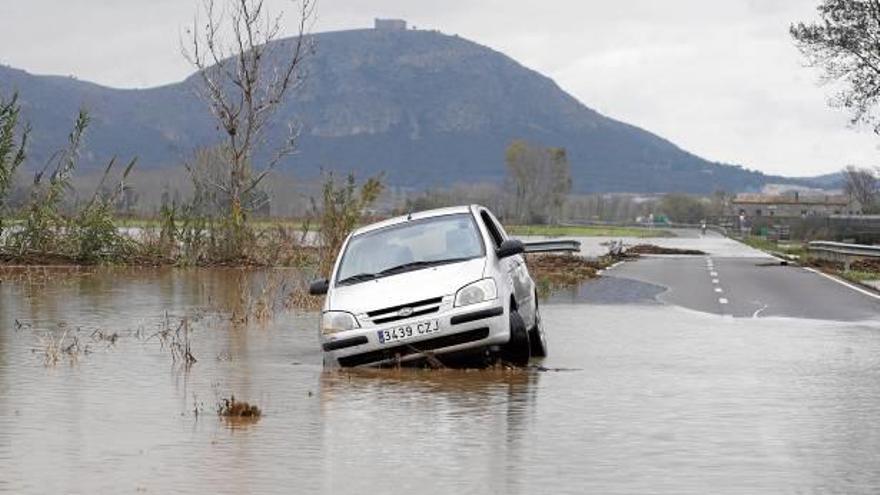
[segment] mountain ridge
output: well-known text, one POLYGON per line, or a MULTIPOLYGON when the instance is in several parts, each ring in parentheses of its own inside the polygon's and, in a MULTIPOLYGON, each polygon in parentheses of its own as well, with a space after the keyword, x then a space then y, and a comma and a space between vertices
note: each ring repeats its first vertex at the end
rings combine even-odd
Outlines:
MULTIPOLYGON (((567 149, 576 192, 671 192, 754 191, 768 183, 811 184, 809 179, 779 177, 702 159, 654 133, 600 114, 561 89, 555 81, 497 51, 466 39, 433 31, 388 31, 360 29, 314 34, 317 52, 309 61, 307 82, 279 108, 279 123, 290 119, 302 124, 298 153, 280 165, 280 169, 313 178, 323 169, 373 174, 384 171, 387 183, 418 189, 464 182, 498 182, 505 179, 504 149, 514 138, 567 149)), ((78 108, 86 105, 93 117, 83 167, 99 167, 113 155, 139 156, 139 167, 154 168, 174 166, 186 160, 195 149, 221 140, 206 106, 196 95, 197 73, 175 83, 141 89, 118 89, 63 76, 38 76, 0 65, 0 92, 19 91, 25 117, 33 126, 30 167, 43 163, 61 145, 78 108)), ((287 126, 277 125, 268 134, 269 142, 279 140, 287 126)), ((289 38, 274 43, 291 43, 289 38)))

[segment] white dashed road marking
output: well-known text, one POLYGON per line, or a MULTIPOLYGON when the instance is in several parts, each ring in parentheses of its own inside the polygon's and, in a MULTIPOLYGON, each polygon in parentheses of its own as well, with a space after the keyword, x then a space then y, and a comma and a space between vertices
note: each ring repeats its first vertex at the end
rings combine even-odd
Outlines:
MULTIPOLYGON (((706 262, 706 266, 709 273, 710 277, 714 277, 711 280, 712 284, 717 285, 721 284, 719 278, 716 278, 720 275, 716 270, 712 259, 707 257, 706 262)), ((723 297, 719 297, 718 301, 720 305, 725 305, 729 304, 729 300, 723 297)), ((714 287, 714 292, 718 294, 724 293, 722 287, 714 287)), ((727 316, 732 316, 730 315, 724 315, 727 316)))

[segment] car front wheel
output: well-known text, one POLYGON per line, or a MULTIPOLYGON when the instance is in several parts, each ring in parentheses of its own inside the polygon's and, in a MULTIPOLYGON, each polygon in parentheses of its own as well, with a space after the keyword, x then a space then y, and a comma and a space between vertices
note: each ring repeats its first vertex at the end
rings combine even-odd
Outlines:
POLYGON ((547 344, 542 321, 540 314, 539 308, 536 304, 535 311, 535 323, 533 328, 529 332, 529 337, 531 353, 532 357, 547 357, 547 344))
POLYGON ((531 348, 529 340, 529 333, 524 321, 521 316, 516 310, 512 308, 509 315, 510 341, 502 347, 499 357, 505 362, 515 366, 527 366, 531 355, 531 348))

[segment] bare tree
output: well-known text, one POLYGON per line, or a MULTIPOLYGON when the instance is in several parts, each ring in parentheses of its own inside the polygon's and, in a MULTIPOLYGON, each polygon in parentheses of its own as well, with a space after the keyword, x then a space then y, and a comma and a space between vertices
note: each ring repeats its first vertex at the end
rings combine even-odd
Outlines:
POLYGON ((181 44, 184 56, 197 70, 202 84, 201 93, 224 135, 224 144, 219 148, 221 159, 212 162, 212 166, 220 168, 220 173, 204 174, 200 178, 212 177, 209 185, 225 198, 228 218, 234 227, 243 228, 248 209, 245 200, 282 158, 295 151, 296 129, 291 123, 282 143, 267 143, 266 131, 276 111, 287 95, 298 88, 304 80, 304 61, 312 51, 312 42, 308 35, 315 17, 315 0, 298 0, 296 35, 289 40, 281 40, 283 14, 271 15, 262 0, 223 0, 220 9, 214 0, 205 0, 191 28, 186 30, 187 40, 181 44), (255 151, 269 144, 275 149, 264 155, 269 157, 258 167, 254 167, 255 151))
POLYGON ((842 83, 842 89, 833 100, 832 104, 852 111, 852 123, 864 123, 872 125, 875 132, 880 133, 880 122, 874 110, 880 99, 880 0, 823 0, 817 9, 821 20, 812 24, 801 23, 793 24, 790 28, 791 34, 811 65, 823 69, 826 82, 842 83))
POLYGON ((846 194, 859 203, 865 213, 872 213, 877 206, 878 197, 878 189, 880 189, 880 183, 876 172, 865 168, 858 168, 854 166, 848 166, 842 172, 844 179, 844 190, 846 194))
POLYGON ((516 140, 511 143, 506 151, 506 163, 514 191, 513 204, 514 215, 519 222, 529 222, 548 223, 558 217, 572 186, 570 168, 565 150, 561 148, 547 148, 530 144, 524 141, 516 140))

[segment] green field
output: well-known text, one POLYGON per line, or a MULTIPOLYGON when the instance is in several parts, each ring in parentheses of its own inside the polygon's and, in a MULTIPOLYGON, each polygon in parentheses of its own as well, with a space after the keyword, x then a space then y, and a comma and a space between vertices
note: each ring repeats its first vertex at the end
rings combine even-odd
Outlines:
POLYGON ((796 243, 778 243, 774 241, 759 237, 753 237, 752 236, 737 240, 756 249, 761 250, 774 255, 781 256, 790 256, 803 257, 806 253, 802 244, 796 243))
POLYGON ((880 279, 880 274, 872 272, 861 271, 855 270, 849 270, 847 271, 841 272, 841 276, 846 279, 853 282, 860 283, 867 281, 872 281, 880 279))
POLYGON ((638 227, 600 226, 565 226, 543 225, 513 225, 505 228, 510 233, 516 235, 529 235, 553 237, 558 236, 587 237, 634 237, 639 238, 662 237, 676 237, 672 232, 660 228, 638 227))

